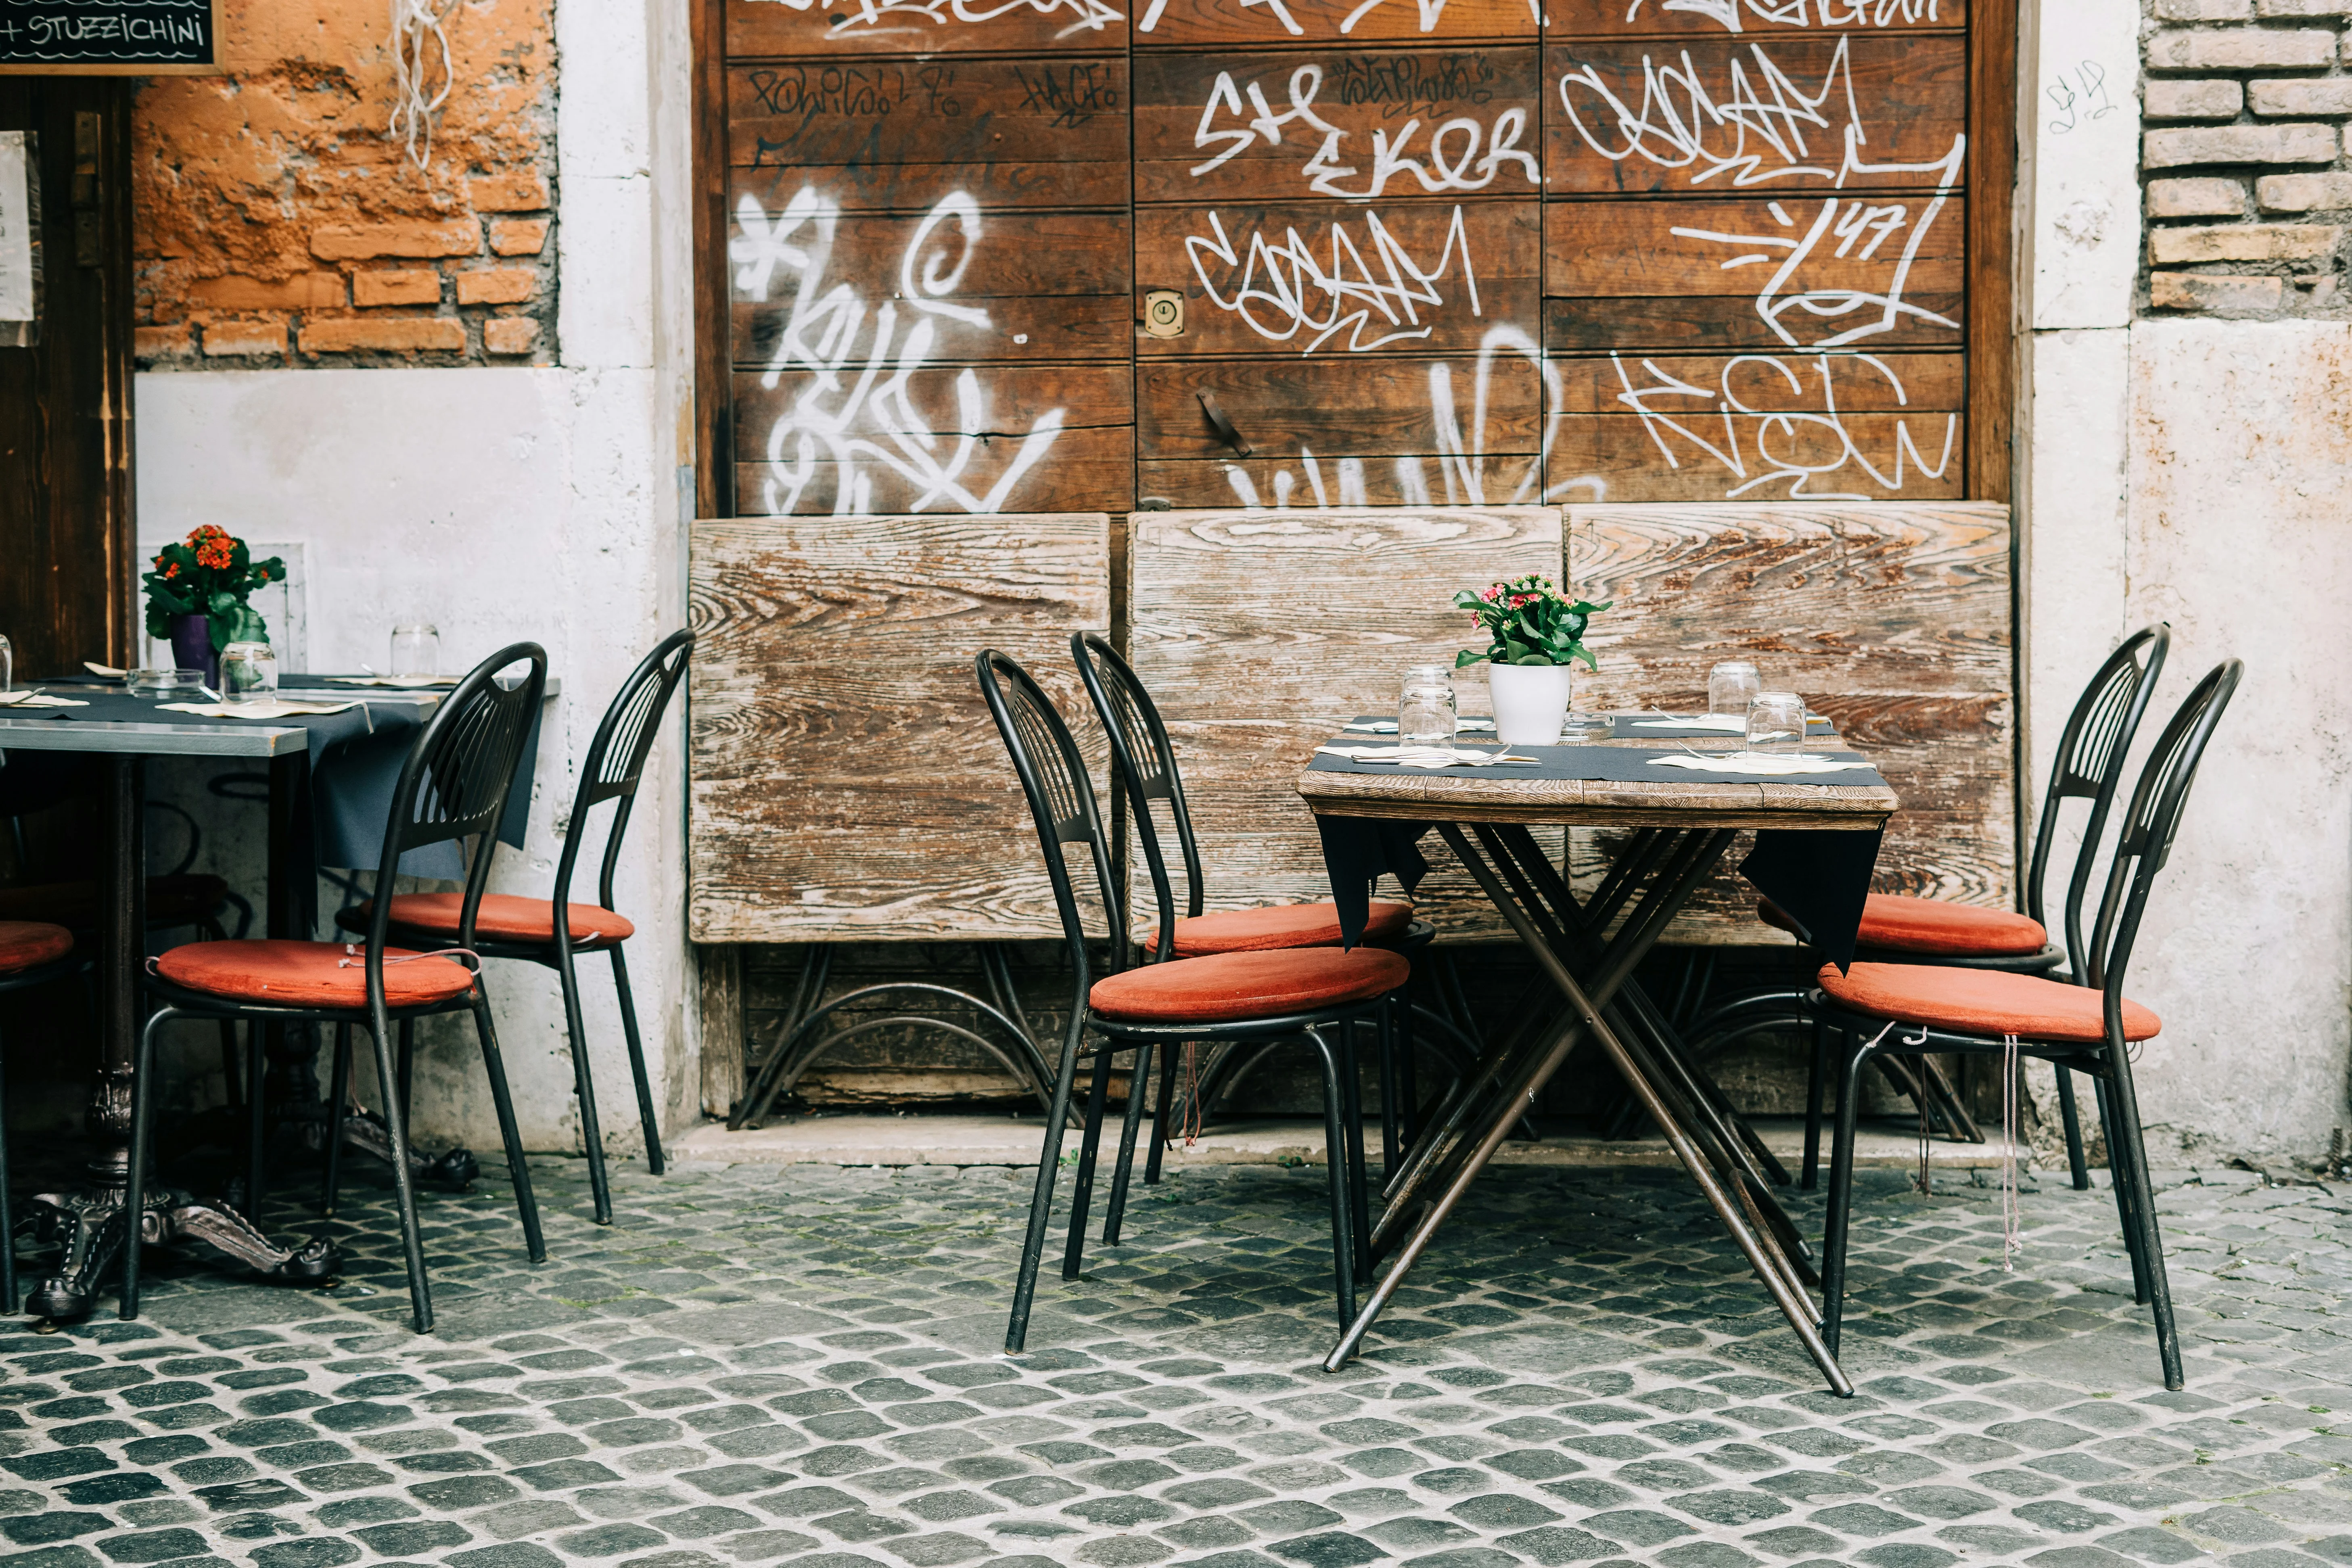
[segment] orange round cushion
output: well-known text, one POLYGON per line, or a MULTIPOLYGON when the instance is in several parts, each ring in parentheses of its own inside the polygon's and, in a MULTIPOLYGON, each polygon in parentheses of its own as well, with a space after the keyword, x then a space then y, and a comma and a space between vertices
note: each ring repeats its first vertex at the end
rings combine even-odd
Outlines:
MULTIPOLYGON (((1176 921, 1172 951, 1177 957, 1340 945, 1342 939, 1335 903, 1323 901, 1216 912, 1176 921)), ((1362 940, 1378 946, 1395 941, 1409 930, 1413 911, 1410 904, 1389 901, 1372 901, 1362 940)), ((1154 928, 1142 938, 1146 951, 1156 951, 1160 932, 1154 928)))
MULTIPOLYGON (((1822 967, 1817 981, 1828 996, 1857 1011, 1903 1023, 1993 1037, 2013 1034, 2029 1043, 2099 1043, 2105 1039, 2103 993, 2089 988, 2014 973, 1923 965, 1858 963, 1843 975, 1831 963, 1822 967)), ((2150 1009, 2126 999, 2121 1007, 2125 1040, 2137 1042, 2159 1034, 2161 1021, 2150 1009)))
POLYGON ((65 958, 73 949, 73 937, 65 927, 43 922, 9 921, 0 922, 0 975, 13 974, 41 967, 65 958))
MULTIPOLYGON (((1859 947, 1909 953, 1957 956, 2021 955, 2040 952, 2049 945, 2046 929, 2039 922, 2014 911, 1905 896, 1873 893, 1868 896, 1856 940, 1859 947)), ((1767 900, 1759 904, 1759 917, 1781 930, 1795 930, 1788 917, 1767 900)))
MULTIPOLYGON (((364 949, 360 944, 277 940, 192 942, 169 950, 156 963, 156 973, 174 984, 211 994, 273 1005, 361 1009, 367 1005, 364 949)), ((425 1005, 463 995, 473 987, 473 972, 453 959, 415 956, 406 950, 386 947, 383 974, 386 1003, 394 1007, 425 1005)))
POLYGON ((1139 1023, 1213 1023, 1275 1017, 1374 998, 1403 985, 1410 977, 1412 965, 1402 955, 1386 950, 1360 947, 1351 950, 1308 948, 1219 954, 1146 965, 1097 981, 1089 992, 1089 1007, 1106 1020, 1139 1023))
MULTIPOLYGON (((552 900, 514 895, 485 894, 478 910, 475 931, 478 936, 496 940, 553 942, 555 935, 552 900)), ((393 925, 454 936, 458 931, 464 895, 454 893, 395 894, 389 906, 393 925)), ((574 945, 617 943, 634 934, 634 923, 614 911, 593 904, 567 903, 569 930, 574 945)), ((360 905, 362 922, 372 904, 360 905)))

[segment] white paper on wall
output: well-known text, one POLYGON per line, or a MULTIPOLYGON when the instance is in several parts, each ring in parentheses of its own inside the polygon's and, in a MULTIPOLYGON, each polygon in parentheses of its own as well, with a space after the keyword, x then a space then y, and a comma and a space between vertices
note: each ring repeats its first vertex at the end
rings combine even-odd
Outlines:
POLYGON ((35 317, 34 223, 30 199, 29 163, 26 132, 0 131, 0 321, 31 321, 35 317))

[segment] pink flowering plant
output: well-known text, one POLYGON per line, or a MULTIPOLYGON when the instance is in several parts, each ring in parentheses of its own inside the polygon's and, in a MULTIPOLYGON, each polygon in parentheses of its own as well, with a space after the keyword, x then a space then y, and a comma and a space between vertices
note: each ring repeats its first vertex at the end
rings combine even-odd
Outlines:
POLYGON ((1523 666, 1558 666, 1579 660, 1597 670, 1597 660, 1580 639, 1591 616, 1612 608, 1612 603, 1596 604, 1565 599, 1549 579, 1532 574, 1515 581, 1497 584, 1479 594, 1465 589, 1455 595, 1455 607, 1472 612, 1475 624, 1493 639, 1486 650, 1463 650, 1457 655, 1456 668, 1484 661, 1523 666))

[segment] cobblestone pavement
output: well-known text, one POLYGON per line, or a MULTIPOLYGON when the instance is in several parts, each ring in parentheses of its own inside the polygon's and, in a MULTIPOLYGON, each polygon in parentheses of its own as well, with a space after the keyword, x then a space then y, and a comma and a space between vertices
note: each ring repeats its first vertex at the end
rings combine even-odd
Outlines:
MULTIPOLYGON (((1866 1173, 1848 1361, 1862 1396, 1828 1397, 1678 1172, 1491 1172, 1354 1368, 1329 1377, 1320 1170, 1239 1167, 1182 1173, 1139 1196, 1123 1247, 1095 1251, 1082 1282, 1047 1280, 1027 1356, 998 1354, 1027 1178, 1003 1169, 707 1166, 617 1178, 618 1226, 593 1227, 576 1161, 537 1163, 552 1258, 529 1269, 503 1186, 425 1198, 441 1330, 411 1335, 388 1203, 358 1184, 335 1230, 355 1256, 341 1288, 323 1295, 264 1286, 189 1258, 155 1256, 147 1320, 0 1334, 0 1565, 446 1563, 452 1568, 704 1568, 778 1561, 820 1568, 1187 1563, 1205 1568, 1507 1568, 1516 1563, 2093 1566, 2213 1559, 2252 1568, 2352 1562, 2352 1268, 2341 1197, 2231 1172, 2169 1177, 2162 1209, 2190 1358, 2188 1392, 2165 1394, 2104 1191, 2030 1190, 2018 1272, 2002 1274, 1997 1193, 1980 1185, 1914 1194, 1895 1172, 1866 1173)), ((269 1217, 284 1230, 320 1224, 285 1202, 269 1217)))

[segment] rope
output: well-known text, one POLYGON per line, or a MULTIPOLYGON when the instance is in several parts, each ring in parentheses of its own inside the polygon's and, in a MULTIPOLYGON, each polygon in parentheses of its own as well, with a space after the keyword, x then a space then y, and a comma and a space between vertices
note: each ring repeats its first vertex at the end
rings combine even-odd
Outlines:
POLYGON ((2003 1272, 2014 1273, 2014 1258, 2020 1247, 2021 1215, 2017 1153, 2021 1073, 2019 1038, 2014 1033, 2004 1035, 2002 1103, 2003 1134, 2002 1168, 2003 1272))
POLYGON ((1189 1041, 1184 1045, 1185 1111, 1181 1129, 1186 1150, 1195 1147, 1202 1133, 1203 1122, 1199 1093, 1199 1080, 1196 1043, 1189 1041))
MULTIPOLYGON (((1931 1155, 1932 1142, 1927 1101, 1928 1092, 1926 1059, 1921 1058, 1913 1076, 1915 1104, 1917 1113, 1917 1152, 1919 1167, 1916 1185, 1922 1195, 1932 1195, 1931 1155)), ((1916 1037, 1902 1037, 1900 1043, 1915 1046, 1927 1044, 1929 1033, 1923 1025, 1916 1037)))
POLYGON ((388 42, 394 69, 394 96, 385 139, 403 142, 406 157, 421 170, 430 165, 434 115, 448 99, 454 81, 452 57, 441 17, 451 0, 391 0, 391 33, 388 42), (428 96, 427 85, 431 73, 430 53, 438 48, 440 86, 428 96))

